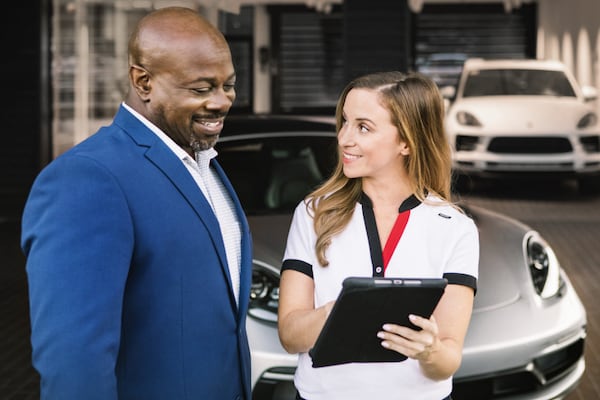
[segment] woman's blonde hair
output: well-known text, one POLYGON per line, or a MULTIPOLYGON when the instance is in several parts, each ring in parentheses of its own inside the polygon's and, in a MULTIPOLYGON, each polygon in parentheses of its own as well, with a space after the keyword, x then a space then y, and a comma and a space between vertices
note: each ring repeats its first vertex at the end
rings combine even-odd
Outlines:
MULTIPOLYGON (((415 73, 405 74, 395 71, 368 74, 355 79, 348 84, 341 94, 336 107, 336 123, 338 133, 343 125, 343 109, 347 95, 353 89, 362 89, 377 90, 382 105, 389 111, 393 125, 397 127, 400 140, 406 142, 410 153, 405 159, 405 166, 413 192, 419 200, 424 201, 427 195, 431 194, 449 202, 451 194, 451 152, 444 130, 444 103, 436 84, 429 78, 415 73)), ((342 160, 338 151, 338 162, 331 177, 307 197, 307 206, 312 212, 317 239, 315 249, 319 263, 323 266, 329 265, 325 253, 331 242, 332 237, 341 232, 349 222, 362 192, 362 178, 349 178, 344 175, 342 160)))

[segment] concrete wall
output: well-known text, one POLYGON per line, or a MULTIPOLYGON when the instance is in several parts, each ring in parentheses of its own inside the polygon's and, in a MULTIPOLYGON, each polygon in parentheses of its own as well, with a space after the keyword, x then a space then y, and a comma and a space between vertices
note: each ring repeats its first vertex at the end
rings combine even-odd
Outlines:
MULTIPOLYGON (((587 85, 594 86, 600 93, 600 0, 538 0, 538 35, 537 58, 560 60, 569 66, 581 85, 587 85)), ((596 109, 600 115, 600 101, 595 101, 596 109)))

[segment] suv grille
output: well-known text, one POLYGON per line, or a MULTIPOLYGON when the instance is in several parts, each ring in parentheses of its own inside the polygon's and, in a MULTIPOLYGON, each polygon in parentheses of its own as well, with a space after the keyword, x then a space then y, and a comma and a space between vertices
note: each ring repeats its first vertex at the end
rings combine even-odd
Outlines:
POLYGON ((570 141, 566 138, 549 137, 499 137, 491 140, 487 150, 492 153, 509 154, 543 154, 566 153, 573 151, 570 141))

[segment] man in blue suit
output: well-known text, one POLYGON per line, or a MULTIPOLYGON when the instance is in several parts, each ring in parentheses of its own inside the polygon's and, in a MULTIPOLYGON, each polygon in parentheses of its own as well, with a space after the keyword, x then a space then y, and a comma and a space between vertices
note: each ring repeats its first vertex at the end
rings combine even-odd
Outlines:
POLYGON ((221 33, 193 10, 171 6, 146 15, 135 28, 129 43, 129 92, 110 126, 105 127, 49 164, 36 179, 24 211, 22 223, 22 246, 27 258, 32 330, 33 363, 41 376, 41 398, 58 400, 131 399, 151 400, 250 399, 250 358, 245 326, 251 276, 251 240, 246 219, 234 190, 215 159, 214 146, 235 96, 235 73, 229 48, 221 33))

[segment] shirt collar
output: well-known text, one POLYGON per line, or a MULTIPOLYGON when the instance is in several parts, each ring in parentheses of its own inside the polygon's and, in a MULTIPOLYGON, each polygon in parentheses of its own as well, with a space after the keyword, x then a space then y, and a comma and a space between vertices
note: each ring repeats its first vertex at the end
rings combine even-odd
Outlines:
POLYGON ((211 159, 215 158, 217 155, 217 151, 213 148, 209 148, 209 149, 198 151, 197 150, 195 158, 200 168, 205 167, 207 167, 210 163, 211 159))
MULTIPOLYGON (((187 152, 173 141, 170 137, 159 128, 124 102, 122 102, 122 106, 138 119, 149 129, 155 134, 176 154, 178 158, 184 161, 187 160, 194 160, 187 152)), ((198 152, 198 154, 196 161, 201 160, 204 162, 209 163, 211 159, 217 156, 217 151, 213 148, 212 148, 198 152)))
MULTIPOLYGON (((399 213, 409 210, 413 209, 422 203, 414 194, 412 194, 405 199, 399 207, 399 213)), ((366 193, 362 192, 362 193, 359 199, 359 203, 363 206, 373 208, 372 202, 366 193)))

